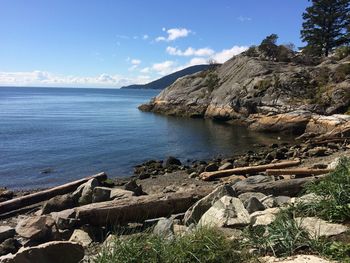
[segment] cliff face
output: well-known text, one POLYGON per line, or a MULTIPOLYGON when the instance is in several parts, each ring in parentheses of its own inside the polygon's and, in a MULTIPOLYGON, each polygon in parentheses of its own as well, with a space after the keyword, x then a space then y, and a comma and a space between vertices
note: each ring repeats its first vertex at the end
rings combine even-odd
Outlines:
POLYGON ((350 105, 350 57, 337 61, 329 59, 316 66, 307 66, 300 63, 288 63, 267 61, 242 54, 237 56, 220 66, 201 72, 181 78, 163 91, 149 103, 139 106, 141 110, 170 115, 194 117, 206 117, 231 122, 239 120, 253 129, 275 131, 287 130, 297 133, 302 133, 311 119, 318 115, 328 115, 347 112, 350 105))

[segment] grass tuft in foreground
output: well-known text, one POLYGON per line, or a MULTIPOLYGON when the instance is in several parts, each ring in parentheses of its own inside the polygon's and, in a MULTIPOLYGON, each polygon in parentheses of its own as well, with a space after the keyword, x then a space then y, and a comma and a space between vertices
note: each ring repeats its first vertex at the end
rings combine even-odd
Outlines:
POLYGON ((96 257, 95 263, 155 263, 178 263, 189 262, 212 263, 230 262, 234 263, 249 262, 249 257, 247 253, 242 252, 242 249, 238 243, 227 239, 223 236, 221 232, 215 229, 200 229, 190 234, 175 238, 170 240, 151 234, 146 233, 137 235, 132 235, 126 238, 116 238, 110 245, 103 248, 99 256, 96 257))

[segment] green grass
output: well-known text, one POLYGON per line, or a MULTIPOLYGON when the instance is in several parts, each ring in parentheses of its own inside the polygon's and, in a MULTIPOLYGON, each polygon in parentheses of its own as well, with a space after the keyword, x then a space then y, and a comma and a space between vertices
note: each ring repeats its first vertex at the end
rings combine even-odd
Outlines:
POLYGON ((309 236, 304 230, 300 228, 299 224, 294 220, 294 216, 291 210, 283 210, 276 216, 276 220, 271 224, 267 226, 259 226, 255 228, 251 227, 247 229, 245 234, 247 238, 247 244, 252 245, 257 248, 260 255, 273 255, 277 257, 286 256, 290 256, 295 254, 299 251, 309 247, 309 236))
POLYGON ((328 221, 341 222, 349 221, 350 217, 350 160, 343 158, 335 171, 330 174, 321 181, 309 184, 306 187, 306 193, 313 193, 321 197, 319 200, 306 204, 298 205, 296 209, 298 213, 304 216, 316 216, 328 221))
POLYGON ((187 262, 210 263, 233 262, 231 263, 250 262, 250 256, 242 252, 242 249, 238 243, 227 239, 218 230, 212 229, 200 229, 190 234, 170 240, 151 234, 147 233, 135 235, 125 238, 117 238, 107 247, 103 248, 100 255, 96 258, 95 263, 155 263, 180 263, 187 262))

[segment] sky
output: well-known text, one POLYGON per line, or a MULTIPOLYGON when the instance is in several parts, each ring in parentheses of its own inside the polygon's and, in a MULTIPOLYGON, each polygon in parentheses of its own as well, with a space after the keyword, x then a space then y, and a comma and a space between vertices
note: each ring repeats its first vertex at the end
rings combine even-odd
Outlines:
POLYGON ((245 50, 250 46, 259 44, 265 36, 274 33, 279 34, 279 43, 293 43, 298 47, 303 45, 300 39, 300 32, 302 21, 302 13, 309 4, 307 0, 180 0, 173 1, 165 0, 0 0, 0 86, 30 86, 118 88, 122 86, 137 83, 146 83, 188 66, 206 63, 210 58, 222 63, 245 50))

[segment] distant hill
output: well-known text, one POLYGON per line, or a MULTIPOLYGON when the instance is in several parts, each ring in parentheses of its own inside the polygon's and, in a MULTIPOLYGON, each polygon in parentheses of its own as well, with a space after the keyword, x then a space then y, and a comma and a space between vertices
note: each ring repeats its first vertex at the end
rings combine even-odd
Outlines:
POLYGON ((122 89, 160 89, 160 90, 164 89, 172 84, 179 78, 188 75, 193 74, 207 69, 211 66, 209 65, 195 65, 197 66, 192 66, 176 72, 163 77, 157 80, 151 82, 147 84, 138 84, 126 86, 122 87, 122 89))

